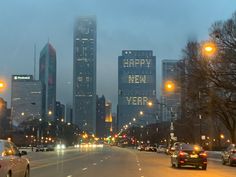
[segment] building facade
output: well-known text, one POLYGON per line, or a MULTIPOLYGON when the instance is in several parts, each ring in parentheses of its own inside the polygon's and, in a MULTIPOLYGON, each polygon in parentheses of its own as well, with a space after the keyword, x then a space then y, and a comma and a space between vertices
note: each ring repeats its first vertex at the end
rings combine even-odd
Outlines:
POLYGON ((50 43, 47 43, 41 51, 40 53, 39 68, 39 79, 42 83, 43 87, 43 118, 50 120, 54 120, 55 118, 56 104, 56 51, 50 43))
POLYGON ((105 137, 105 122, 106 114, 106 110, 105 103, 106 105, 106 100, 104 96, 98 97, 97 95, 97 102, 96 113, 97 111, 96 116, 96 136, 99 137, 105 137))
POLYGON ((180 93, 180 89, 176 81, 177 81, 180 76, 180 73, 178 68, 178 64, 179 60, 169 60, 165 59, 167 60, 162 60, 162 90, 161 103, 163 103, 163 106, 161 106, 161 120, 164 121, 170 121, 171 119, 175 119, 182 116, 181 115, 180 107, 181 108, 180 102, 181 98, 180 93), (175 86, 174 85, 175 89, 172 92, 165 90, 165 84, 168 82, 173 82, 175 86))
POLYGON ((62 122, 66 121, 65 116, 65 111, 66 113, 65 109, 65 105, 58 101, 56 101, 56 116, 55 116, 57 120, 62 121, 62 122))
POLYGON ((154 108, 148 107, 148 102, 150 101, 154 102, 156 99, 156 58, 151 50, 122 50, 122 56, 119 56, 118 61, 118 105, 117 109, 118 121, 118 127, 119 129, 130 122, 135 118, 140 122, 138 123, 147 124, 156 123, 154 112, 154 108), (140 111, 145 112, 140 118, 140 111))
POLYGON ((6 132, 8 128, 8 126, 6 126, 7 124, 6 125, 7 121, 7 103, 4 99, 0 97, 0 137, 2 140, 5 136, 6 132))
POLYGON ((42 117, 42 86, 41 82, 37 80, 33 80, 33 76, 31 75, 13 75, 12 78, 12 82, 11 103, 12 116, 13 126, 17 126, 23 122, 29 120, 37 118, 38 119, 42 117))
POLYGON ((80 17, 75 21, 74 32, 74 47, 73 75, 73 123, 79 126, 83 130, 87 131, 91 133, 96 133, 96 19, 93 17, 80 17))

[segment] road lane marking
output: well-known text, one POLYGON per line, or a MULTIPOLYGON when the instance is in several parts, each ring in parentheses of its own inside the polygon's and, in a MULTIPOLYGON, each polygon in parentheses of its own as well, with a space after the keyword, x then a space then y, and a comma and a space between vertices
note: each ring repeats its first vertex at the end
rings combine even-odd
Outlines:
POLYGON ((143 169, 139 168, 139 172, 140 171, 143 169))
POLYGON ((88 168, 83 168, 82 171, 86 171, 87 169, 88 168))
POLYGON ((98 164, 97 163, 93 163, 94 166, 98 164))
POLYGON ((103 162, 103 160, 100 160, 100 162, 103 162))
POLYGON ((72 175, 68 175, 67 177, 72 177, 72 175))

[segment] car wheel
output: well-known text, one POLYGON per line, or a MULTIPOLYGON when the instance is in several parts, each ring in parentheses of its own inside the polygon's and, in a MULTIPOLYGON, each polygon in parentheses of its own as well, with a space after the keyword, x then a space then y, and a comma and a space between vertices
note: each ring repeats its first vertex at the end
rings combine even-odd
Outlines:
POLYGON ((202 170, 206 170, 207 169, 207 165, 203 165, 202 168, 202 170))
POLYGON ((25 176, 23 177, 30 177, 29 167, 27 167, 25 172, 25 176))

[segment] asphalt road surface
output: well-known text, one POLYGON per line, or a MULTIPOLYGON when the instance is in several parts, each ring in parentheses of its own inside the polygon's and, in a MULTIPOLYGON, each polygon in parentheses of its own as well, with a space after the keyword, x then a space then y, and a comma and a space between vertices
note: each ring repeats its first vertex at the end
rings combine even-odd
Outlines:
POLYGON ((31 177, 236 177, 236 167, 223 166, 220 162, 209 160, 208 169, 205 171, 193 168, 186 168, 178 169, 170 167, 170 159, 168 155, 151 152, 142 152, 132 149, 113 147, 108 147, 104 146, 103 148, 85 148, 77 149, 73 148, 62 151, 46 152, 31 152, 28 156, 31 162, 31 177))

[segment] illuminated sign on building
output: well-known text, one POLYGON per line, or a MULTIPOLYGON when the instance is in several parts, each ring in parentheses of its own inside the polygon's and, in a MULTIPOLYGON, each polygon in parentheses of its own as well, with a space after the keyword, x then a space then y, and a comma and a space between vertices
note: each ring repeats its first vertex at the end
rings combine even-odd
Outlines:
POLYGON ((135 67, 133 68, 141 67, 139 68, 145 67, 150 68, 151 66, 152 59, 124 59, 123 62, 123 67, 126 68, 130 68, 135 67))
POLYGON ((32 80, 33 78, 33 76, 31 75, 13 75, 13 79, 16 80, 32 80))
MULTIPOLYGON (((122 56, 119 56, 118 61, 119 64, 118 69, 119 72, 118 77, 118 110, 119 128, 121 128, 123 124, 127 124, 128 122, 132 121, 133 117, 137 116, 140 110, 144 110, 147 109, 147 105, 148 101, 156 99, 156 57, 154 56, 152 51, 148 50, 126 50, 122 52, 122 56)), ((146 117, 148 121, 149 118, 146 117)))

